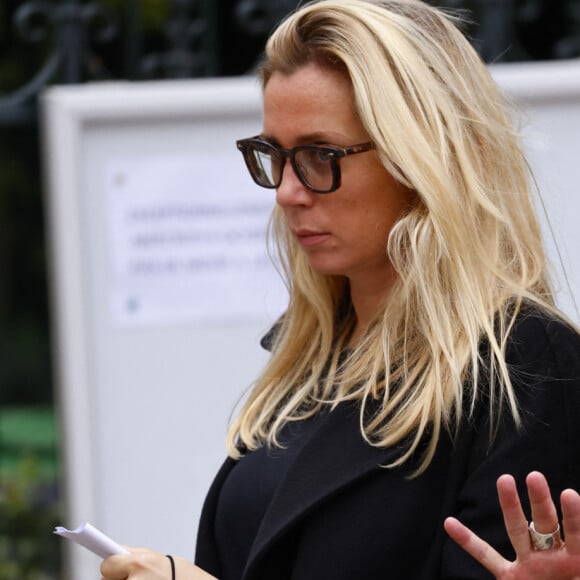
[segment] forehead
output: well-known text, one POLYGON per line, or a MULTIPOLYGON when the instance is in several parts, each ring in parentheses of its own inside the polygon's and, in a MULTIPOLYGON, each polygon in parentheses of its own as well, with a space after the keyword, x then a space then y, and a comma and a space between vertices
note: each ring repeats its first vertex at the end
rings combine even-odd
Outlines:
POLYGON ((354 131, 360 132, 361 124, 355 112, 351 82, 344 73, 312 63, 304 66, 291 73, 273 72, 264 90, 264 133, 278 138, 325 132, 349 135, 354 131))

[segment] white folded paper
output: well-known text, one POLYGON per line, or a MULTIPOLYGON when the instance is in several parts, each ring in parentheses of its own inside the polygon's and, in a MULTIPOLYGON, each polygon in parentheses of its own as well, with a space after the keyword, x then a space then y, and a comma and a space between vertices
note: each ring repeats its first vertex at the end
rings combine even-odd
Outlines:
POLYGON ((72 531, 60 526, 55 528, 54 533, 64 537, 86 548, 98 556, 104 559, 112 555, 119 554, 126 554, 129 552, 102 532, 89 523, 84 523, 72 531))

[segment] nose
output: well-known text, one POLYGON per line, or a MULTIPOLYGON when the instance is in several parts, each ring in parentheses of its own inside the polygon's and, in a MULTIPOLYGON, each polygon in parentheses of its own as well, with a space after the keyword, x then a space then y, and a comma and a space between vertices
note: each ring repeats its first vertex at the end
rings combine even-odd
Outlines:
POLYGON ((298 206, 296 205, 309 206, 314 202, 314 197, 316 194, 309 190, 300 180, 297 176, 291 163, 287 161, 284 168, 281 182, 276 191, 276 201, 281 207, 298 206))

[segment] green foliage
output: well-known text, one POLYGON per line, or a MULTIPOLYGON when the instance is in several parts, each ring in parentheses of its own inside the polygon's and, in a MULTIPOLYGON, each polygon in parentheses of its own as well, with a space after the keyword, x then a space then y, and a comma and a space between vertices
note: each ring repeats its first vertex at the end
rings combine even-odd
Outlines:
POLYGON ((61 564, 60 545, 58 538, 52 534, 52 530, 62 519, 59 513, 59 506, 56 500, 56 486, 54 481, 45 481, 41 476, 41 463, 32 454, 21 458, 17 465, 16 476, 6 481, 0 481, 0 579, 5 580, 57 580, 61 564))

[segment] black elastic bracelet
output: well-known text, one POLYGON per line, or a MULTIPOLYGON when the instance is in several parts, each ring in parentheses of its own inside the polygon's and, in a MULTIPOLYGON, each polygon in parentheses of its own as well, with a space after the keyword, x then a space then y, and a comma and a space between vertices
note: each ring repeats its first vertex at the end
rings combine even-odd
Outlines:
POLYGON ((167 555, 165 556, 169 559, 171 567, 171 580, 176 580, 175 565, 175 563, 173 558, 171 555, 167 555))

